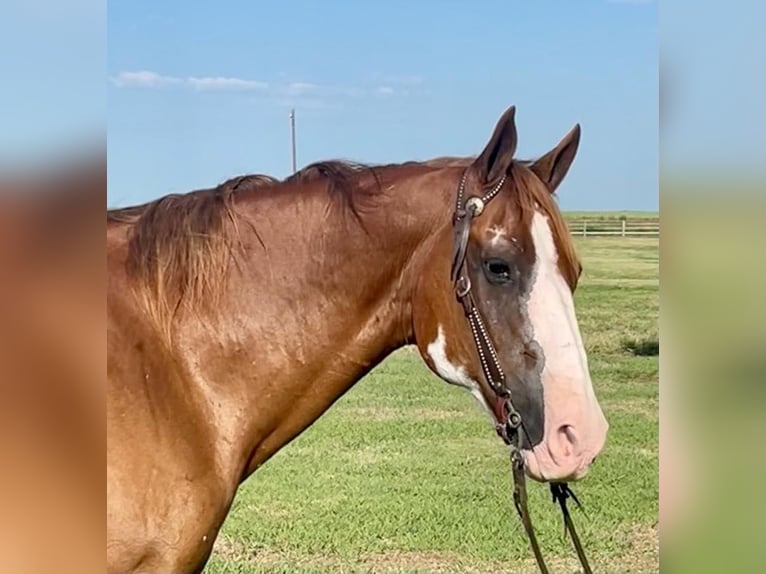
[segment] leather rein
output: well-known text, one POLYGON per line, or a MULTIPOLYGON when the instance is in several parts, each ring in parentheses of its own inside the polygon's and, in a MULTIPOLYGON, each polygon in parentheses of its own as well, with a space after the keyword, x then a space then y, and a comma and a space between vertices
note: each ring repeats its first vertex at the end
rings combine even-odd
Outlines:
MULTIPOLYGON (((464 200, 467 175, 467 168, 463 174, 459 185, 453 219, 454 243, 451 276, 457 299, 461 304, 470 327, 485 379, 496 398, 493 408, 497 419, 496 432, 511 449, 510 461, 514 486, 513 491, 514 504, 522 522, 540 570, 542 574, 549 574, 538 544, 529 512, 523 459, 519 446, 520 432, 526 432, 521 415, 513 406, 510 392, 505 384, 505 374, 500 364, 497 352, 473 297, 471 283, 465 269, 466 255, 472 221, 484 211, 485 207, 500 191, 507 178, 506 174, 488 191, 480 196, 471 196, 464 200)), ((571 497, 579 507, 580 503, 566 483, 552 482, 550 486, 554 504, 558 502, 562 512, 566 529, 569 533, 585 574, 593 574, 568 510, 567 499, 571 497)))

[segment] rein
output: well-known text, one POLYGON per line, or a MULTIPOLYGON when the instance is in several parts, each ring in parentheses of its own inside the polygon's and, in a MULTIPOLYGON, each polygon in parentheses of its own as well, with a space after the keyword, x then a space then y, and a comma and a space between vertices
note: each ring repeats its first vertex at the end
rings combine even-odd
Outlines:
MULTIPOLYGON (((494 409, 497 420, 496 432, 511 449, 510 457, 514 503, 528 538, 541 573, 549 574, 536 537, 529 512, 523 458, 519 447, 520 431, 525 431, 521 415, 513 406, 510 392, 505 384, 505 374, 500 364, 496 349, 486 329, 484 321, 472 295, 472 286, 465 269, 466 255, 472 220, 482 214, 487 203, 497 195, 507 179, 505 174, 492 189, 480 196, 471 196, 464 200, 467 170, 463 174, 459 185, 453 219, 454 243, 451 273, 451 279, 458 300, 461 304, 470 327, 485 379, 496 397, 494 409)), ((585 574, 593 574, 567 507, 567 499, 571 497, 580 508, 579 501, 566 483, 554 482, 550 486, 554 504, 558 502, 562 512, 566 529, 570 536, 585 574)))

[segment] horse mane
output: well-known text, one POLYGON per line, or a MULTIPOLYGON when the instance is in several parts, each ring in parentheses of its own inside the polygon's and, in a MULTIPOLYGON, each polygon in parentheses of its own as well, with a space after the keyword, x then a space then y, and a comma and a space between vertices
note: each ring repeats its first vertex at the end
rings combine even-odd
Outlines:
POLYGON ((266 195, 294 191, 297 183, 324 182, 332 201, 339 204, 361 223, 366 199, 381 191, 380 169, 391 166, 376 166, 348 161, 334 160, 312 163, 281 181, 271 176, 260 174, 243 175, 229 179, 214 187, 180 194, 170 194, 140 205, 107 210, 107 224, 130 226, 125 268, 137 295, 165 333, 169 335, 172 318, 183 303, 193 310, 213 308, 223 291, 222 287, 231 265, 242 251, 235 205, 236 199, 247 193, 266 195))
POLYGON ((425 165, 436 168, 453 167, 467 167, 475 160, 475 156, 467 156, 463 157, 457 156, 443 156, 421 162, 425 165))

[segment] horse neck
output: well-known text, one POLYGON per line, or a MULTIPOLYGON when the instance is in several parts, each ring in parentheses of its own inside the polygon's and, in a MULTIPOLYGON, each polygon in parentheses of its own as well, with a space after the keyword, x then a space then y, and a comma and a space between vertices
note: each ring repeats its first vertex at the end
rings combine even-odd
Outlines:
POLYGON ((208 330, 192 327, 183 347, 196 350, 186 357, 218 411, 214 417, 228 443, 242 450, 234 456, 244 456, 244 477, 318 418, 357 381, 395 349, 412 341, 412 297, 423 256, 449 219, 447 197, 428 196, 416 177, 386 187, 368 212, 361 213, 361 225, 343 206, 334 205, 328 210, 326 194, 305 192, 299 205, 290 205, 282 195, 246 202, 238 207, 253 225, 240 225, 249 254, 229 282, 227 303, 222 309, 216 336, 208 330))

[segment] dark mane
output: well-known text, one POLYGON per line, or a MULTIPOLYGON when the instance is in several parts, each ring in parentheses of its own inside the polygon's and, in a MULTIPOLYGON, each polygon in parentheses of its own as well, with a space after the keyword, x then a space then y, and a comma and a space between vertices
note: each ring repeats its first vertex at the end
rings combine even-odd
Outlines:
MULTIPOLYGON (((170 194, 140 205, 107 210, 107 222, 116 223, 135 223, 143 216, 153 210, 157 211, 171 203, 176 207, 207 204, 211 209, 215 209, 216 199, 223 205, 229 204, 232 196, 238 190, 252 189, 264 187, 278 183, 277 179, 267 175, 259 174, 252 174, 230 178, 214 188, 202 189, 180 194, 170 194)), ((173 216, 178 218, 179 212, 173 216)), ((149 214, 148 219, 153 218, 149 214)))
MULTIPOLYGON (((183 193, 170 194, 140 205, 107 210, 107 222, 116 223, 135 223, 153 209, 157 209, 164 203, 172 202, 175 207, 189 206, 193 204, 206 204, 209 210, 216 210, 216 204, 228 205, 235 194, 257 189, 265 193, 282 191, 291 184, 315 181, 325 179, 328 192, 347 204, 352 210, 357 211, 358 205, 355 201, 360 194, 359 175, 367 173, 378 183, 378 170, 395 165, 375 165, 343 160, 332 160, 312 163, 281 181, 271 176, 262 174, 250 174, 233 177, 214 187, 183 193)), ((179 213, 173 213, 172 218, 177 220, 183 218, 179 213)))
POLYGON ((442 156, 425 161, 422 164, 437 168, 448 167, 467 167, 476 159, 475 156, 468 156, 464 157, 454 156, 442 156))
POLYGON ((298 184, 324 180, 327 185, 327 190, 335 200, 340 202, 361 224, 364 202, 382 190, 378 171, 390 166, 380 166, 344 160, 334 160, 317 162, 309 165, 285 179, 284 184, 298 184))

